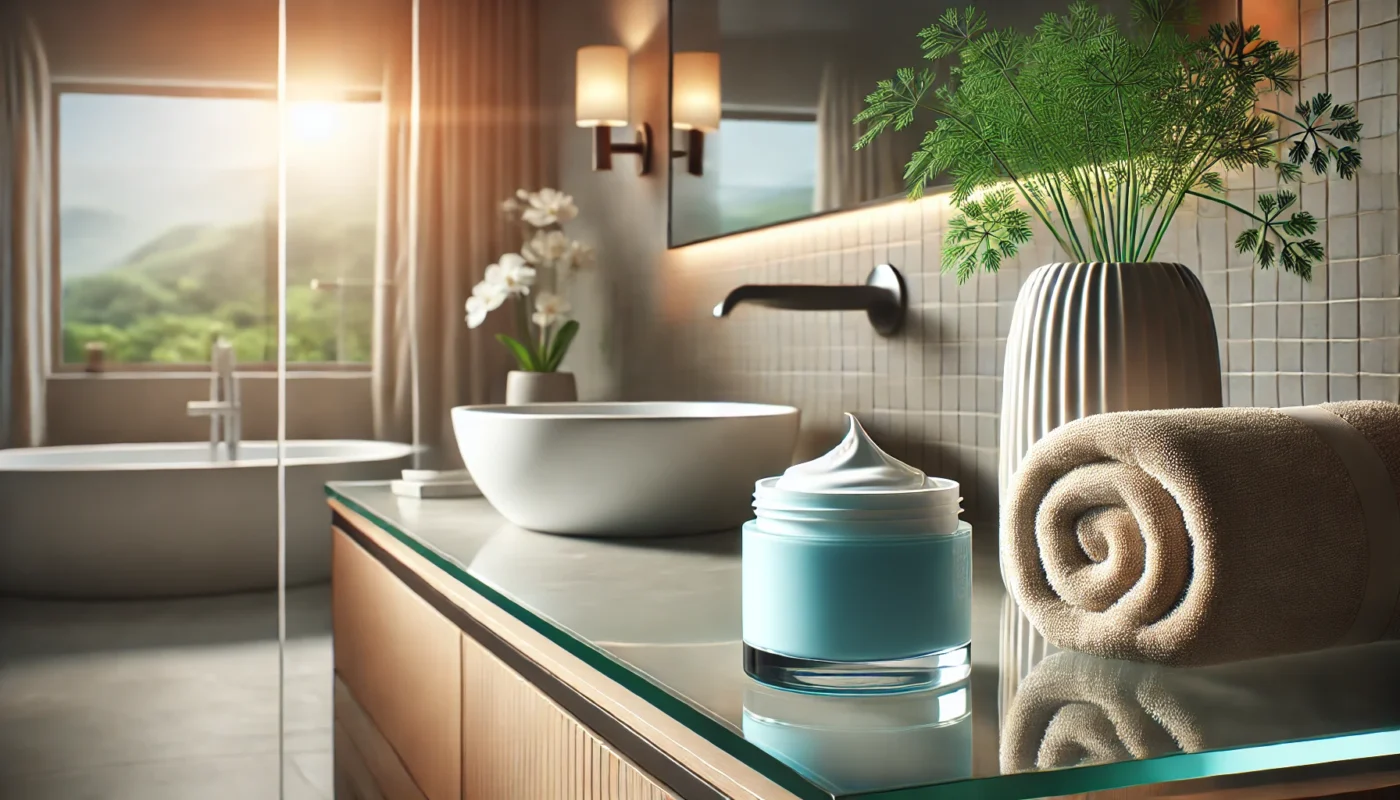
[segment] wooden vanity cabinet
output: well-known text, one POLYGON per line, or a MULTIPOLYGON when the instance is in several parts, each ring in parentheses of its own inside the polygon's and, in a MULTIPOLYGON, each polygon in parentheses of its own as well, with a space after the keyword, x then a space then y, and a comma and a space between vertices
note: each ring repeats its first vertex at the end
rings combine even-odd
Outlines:
MULTIPOLYGON (((462 794, 462 670, 460 632, 451 622, 402 583, 392 573, 342 531, 335 530, 332 552, 332 602, 334 625, 334 655, 337 686, 337 722, 346 703, 354 703, 392 751, 425 800, 457 800, 462 794)), ((347 719, 348 732, 363 731, 366 726, 347 719)), ((367 743, 364 748, 381 750, 367 743)))
POLYGON ((338 800, 664 800, 672 795, 417 594, 343 530, 333 529, 333 613, 334 617, 336 790, 338 800))

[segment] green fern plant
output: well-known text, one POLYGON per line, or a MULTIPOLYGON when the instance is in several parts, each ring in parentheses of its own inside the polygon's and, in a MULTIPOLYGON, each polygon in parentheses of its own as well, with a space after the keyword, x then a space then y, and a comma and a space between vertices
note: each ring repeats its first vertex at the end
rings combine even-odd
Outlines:
POLYGON ((1152 261, 1173 218, 1188 196, 1219 203, 1254 220, 1234 245, 1266 268, 1276 265, 1307 280, 1324 252, 1314 235, 1318 220, 1298 206, 1298 193, 1284 188, 1258 195, 1254 211, 1227 200, 1221 172, 1254 168, 1273 169, 1281 187, 1299 180, 1304 167, 1350 180, 1360 167, 1360 124, 1353 105, 1338 104, 1325 92, 1297 105, 1292 115, 1262 106, 1261 95, 1293 93, 1298 56, 1239 23, 1215 24, 1199 39, 1183 32, 1195 13, 1186 0, 1133 0, 1133 20, 1124 31, 1116 19, 1083 2, 1074 2, 1064 14, 1047 14, 1032 33, 987 29, 985 16, 974 8, 952 9, 919 34, 925 58, 948 65, 941 84, 931 68, 899 70, 893 79, 880 81, 854 123, 867 126, 855 147, 862 148, 887 129, 903 130, 925 116, 932 122, 904 172, 911 199, 920 197, 928 184, 945 175, 952 178, 951 204, 961 213, 949 222, 943 240, 943 266, 964 281, 979 270, 994 271, 1032 237, 1031 217, 1039 218, 1068 256, 1083 261, 1152 261))

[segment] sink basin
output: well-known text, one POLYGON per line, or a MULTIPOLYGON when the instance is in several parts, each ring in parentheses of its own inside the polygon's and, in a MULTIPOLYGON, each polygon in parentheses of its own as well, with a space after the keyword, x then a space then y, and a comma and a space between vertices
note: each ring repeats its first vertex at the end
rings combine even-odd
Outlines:
POLYGON ((789 406, 736 403, 667 402, 653 403, 544 404, 517 406, 466 406, 452 409, 453 426, 464 462, 484 496, 502 515, 520 527, 548 533, 601 536, 664 536, 700 533, 737 527, 751 517, 752 494, 756 480, 781 473, 790 463, 798 432, 799 410, 789 406))

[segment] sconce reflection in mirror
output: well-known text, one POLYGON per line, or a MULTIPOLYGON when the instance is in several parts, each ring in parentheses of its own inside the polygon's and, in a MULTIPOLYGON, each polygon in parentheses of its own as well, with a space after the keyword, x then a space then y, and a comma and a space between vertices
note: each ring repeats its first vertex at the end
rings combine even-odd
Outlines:
POLYGON ((687 51, 674 53, 672 64, 672 127, 685 133, 685 148, 670 151, 673 158, 686 157, 686 172, 696 176, 703 175, 705 133, 718 131, 720 125, 721 111, 720 57, 718 52, 687 51))
POLYGON ((650 126, 644 122, 634 127, 634 142, 613 142, 612 127, 625 127, 629 124, 630 114, 628 91, 629 81, 629 53, 624 46, 598 45, 578 48, 576 64, 576 124, 581 128, 594 128, 593 167, 595 171, 612 169, 613 154, 633 154, 639 156, 638 175, 648 174, 651 162, 652 134, 650 126))

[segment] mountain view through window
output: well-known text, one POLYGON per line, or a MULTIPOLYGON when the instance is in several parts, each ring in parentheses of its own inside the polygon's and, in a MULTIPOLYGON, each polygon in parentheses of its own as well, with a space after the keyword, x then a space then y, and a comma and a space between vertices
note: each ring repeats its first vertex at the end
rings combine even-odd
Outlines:
MULTIPOLYGON (((215 337, 231 339, 241 363, 270 363, 276 360, 277 105, 271 98, 62 92, 59 105, 59 250, 63 362, 82 362, 87 342, 105 343, 108 363, 206 363, 215 337)), ((294 102, 288 118, 287 273, 288 361, 295 363, 368 363, 382 108, 378 102, 294 102)))

